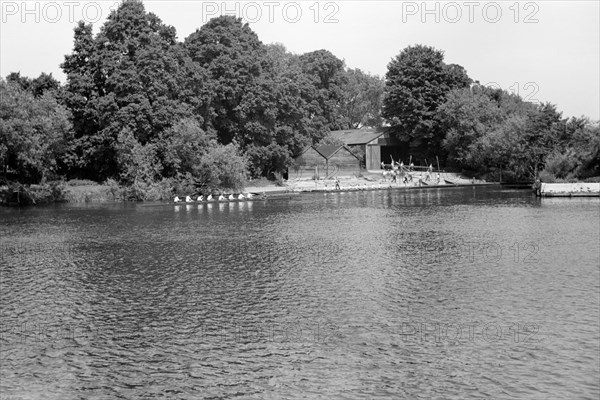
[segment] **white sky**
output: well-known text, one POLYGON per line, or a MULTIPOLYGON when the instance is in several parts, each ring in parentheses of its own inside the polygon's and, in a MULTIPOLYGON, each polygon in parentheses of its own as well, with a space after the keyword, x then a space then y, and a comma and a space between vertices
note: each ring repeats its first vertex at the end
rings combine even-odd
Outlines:
MULTIPOLYGON (((484 84, 494 83, 501 88, 517 92, 526 99, 554 103, 565 117, 586 115, 595 120, 600 119, 600 6, 598 1, 457 1, 453 2, 391 1, 302 1, 260 0, 249 2, 146 0, 145 9, 156 14, 167 24, 174 25, 181 41, 212 17, 224 13, 236 14, 246 20, 264 43, 280 42, 296 54, 325 48, 345 61, 347 66, 384 76, 388 62, 407 46, 417 44, 430 45, 445 52, 445 62, 461 64, 466 69, 470 77, 484 84)), ((0 0, 0 75, 4 77, 10 73, 20 71, 23 76, 36 77, 42 72, 50 73, 64 83, 65 77, 59 66, 65 55, 71 52, 73 43, 73 28, 79 19, 94 23, 95 33, 103 23, 110 9, 118 6, 118 1, 10 1, 0 0)))

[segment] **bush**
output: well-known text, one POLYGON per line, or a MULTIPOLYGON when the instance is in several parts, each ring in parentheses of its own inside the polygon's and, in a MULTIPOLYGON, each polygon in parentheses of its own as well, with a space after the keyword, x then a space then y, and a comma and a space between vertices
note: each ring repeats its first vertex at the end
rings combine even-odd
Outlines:
POLYGON ((141 180, 136 180, 131 186, 126 189, 126 197, 128 200, 139 201, 147 201, 170 200, 173 194, 173 182, 169 179, 165 178, 160 181, 154 182, 145 182, 141 180))
MULTIPOLYGON (((477 178, 488 182, 514 183, 523 181, 521 175, 513 171, 505 169, 493 169, 490 171, 481 173, 477 178)), ((477 176, 474 174, 470 176, 465 174, 460 174, 470 179, 477 176)))
POLYGON ((539 177, 542 182, 549 183, 556 183, 557 179, 555 175, 553 173, 546 170, 544 170, 539 173, 539 177))
POLYGON ((109 178, 104 182, 104 186, 108 186, 108 192, 112 195, 113 201, 119 200, 123 200, 125 192, 125 189, 122 188, 116 180, 109 178))
POLYGON ((47 184, 50 192, 50 197, 49 201, 56 202, 62 202, 66 201, 66 184, 62 181, 54 181, 47 184))
POLYGON ((278 186, 284 186, 284 182, 283 175, 281 172, 274 172, 273 174, 275 178, 275 184, 278 186))
POLYGON ((583 182, 588 183, 600 183, 600 176, 593 176, 595 177, 590 177, 583 180, 583 182))
POLYGON ((73 179, 68 181, 67 180, 66 184, 73 187, 76 186, 87 186, 95 185, 99 184, 95 182, 90 180, 84 179, 73 179))
POLYGON ((195 167, 194 176, 199 186, 211 189, 219 188, 235 190, 242 189, 245 185, 247 181, 248 169, 248 159, 242 155, 238 147, 234 144, 222 145, 215 144, 202 156, 199 165, 195 167))
POLYGON ((180 196, 193 195, 200 192, 204 194, 208 194, 210 192, 210 188, 206 187, 201 183, 197 182, 195 178, 189 173, 184 174, 180 174, 177 179, 173 183, 173 188, 174 194, 180 196))
POLYGON ((556 152, 552 154, 547 157, 544 170, 553 175, 554 177, 564 179, 573 173, 577 167, 578 161, 572 151, 568 150, 565 152, 556 152))
POLYGON ((20 205, 26 205, 41 204, 55 202, 61 202, 66 201, 66 185, 61 181, 54 181, 50 182, 46 182, 36 185, 25 185, 18 183, 8 183, 7 187, 3 192, 4 202, 8 203, 12 202, 17 203, 20 205))

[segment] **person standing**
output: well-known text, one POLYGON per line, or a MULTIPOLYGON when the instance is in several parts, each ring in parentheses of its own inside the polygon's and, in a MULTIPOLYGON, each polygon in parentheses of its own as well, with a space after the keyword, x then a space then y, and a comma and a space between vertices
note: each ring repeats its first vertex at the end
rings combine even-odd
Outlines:
POLYGON ((541 196, 541 189, 542 183, 540 178, 538 177, 535 181, 533 186, 536 196, 541 196))

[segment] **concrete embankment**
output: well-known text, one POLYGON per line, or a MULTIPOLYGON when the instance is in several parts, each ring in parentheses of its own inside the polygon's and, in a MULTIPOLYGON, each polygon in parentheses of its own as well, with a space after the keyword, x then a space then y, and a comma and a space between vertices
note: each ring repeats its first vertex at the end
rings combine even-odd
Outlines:
POLYGON ((600 183, 542 183, 541 188, 541 196, 546 197, 600 197, 600 183))

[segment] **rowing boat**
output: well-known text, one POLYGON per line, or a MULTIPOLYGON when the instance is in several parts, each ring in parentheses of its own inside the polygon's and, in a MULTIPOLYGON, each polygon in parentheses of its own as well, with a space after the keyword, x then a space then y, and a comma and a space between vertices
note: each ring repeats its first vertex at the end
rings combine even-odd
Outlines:
POLYGON ((240 199, 234 198, 236 199, 228 199, 226 198, 221 200, 217 199, 209 200, 194 201, 190 201, 186 202, 187 201, 172 202, 168 204, 177 205, 200 204, 226 203, 250 202, 258 200, 267 200, 267 197, 254 197, 249 199, 248 198, 240 199))
POLYGON ((269 198, 265 195, 253 194, 253 198, 237 198, 231 199, 225 198, 220 200, 217 198, 210 200, 205 199, 200 201, 183 201, 163 203, 146 204, 142 204, 143 207, 169 206, 193 205, 214 204, 237 203, 241 203, 257 201, 266 200, 269 198))

